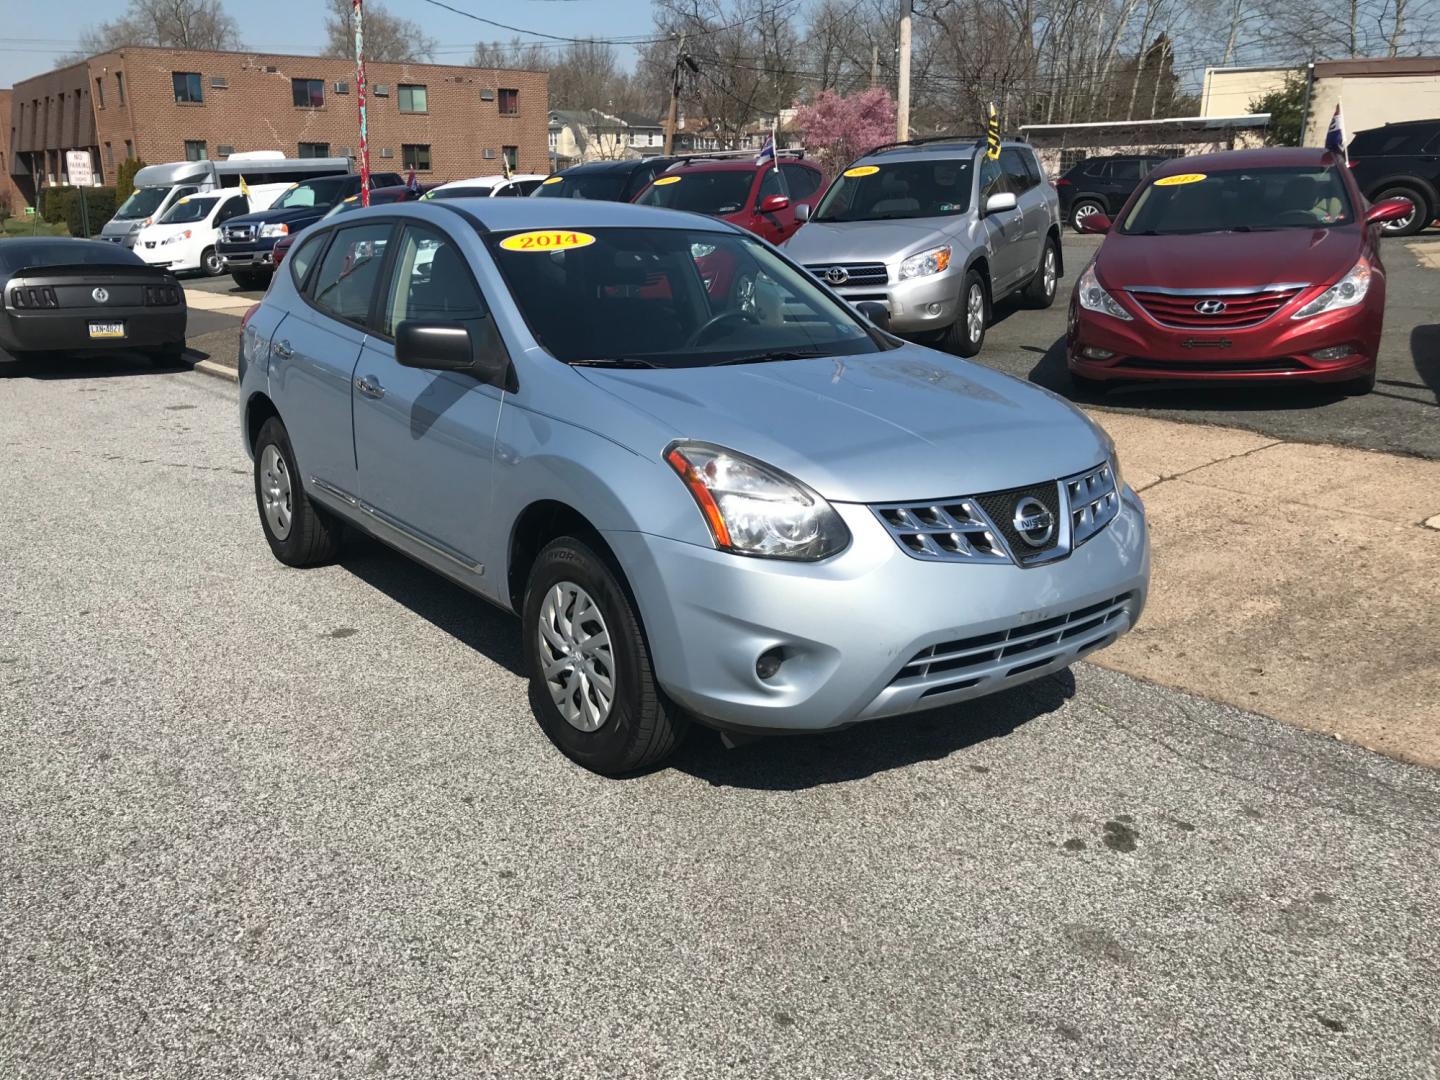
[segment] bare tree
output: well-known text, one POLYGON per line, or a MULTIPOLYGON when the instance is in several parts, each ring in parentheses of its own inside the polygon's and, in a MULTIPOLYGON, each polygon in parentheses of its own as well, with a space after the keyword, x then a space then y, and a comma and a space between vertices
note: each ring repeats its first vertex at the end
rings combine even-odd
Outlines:
MULTIPOLYGON (((424 32, 420 25, 410 20, 390 14, 385 8, 372 2, 364 4, 364 44, 366 59, 383 62, 418 62, 428 59, 435 50, 436 41, 424 32)), ((327 37, 325 55, 355 59, 355 44, 352 17, 352 0, 328 0, 329 13, 325 25, 327 37)))
POLYGON ((477 42, 470 61, 471 66, 493 69, 548 70, 552 65, 545 46, 532 42, 522 42, 517 36, 508 43, 496 42, 477 42))
POLYGON ((237 23, 226 12, 220 0, 131 0, 128 10, 118 19, 87 28, 81 35, 81 51, 61 58, 62 63, 128 45, 220 50, 240 48, 241 44, 237 23))

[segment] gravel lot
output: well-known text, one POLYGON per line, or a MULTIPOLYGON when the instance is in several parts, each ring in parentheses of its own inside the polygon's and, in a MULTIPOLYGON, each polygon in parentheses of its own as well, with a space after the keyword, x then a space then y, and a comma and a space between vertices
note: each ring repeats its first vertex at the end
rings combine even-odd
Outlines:
POLYGON ((667 769, 623 783, 581 773, 548 745, 527 713, 512 620, 372 543, 353 543, 339 566, 298 573, 273 562, 260 534, 227 382, 136 365, 79 361, 0 376, 0 440, 7 472, 0 575, 0 1077, 1023 1077, 1394 1078, 1436 1076, 1440 1059, 1440 776, 1260 718, 1085 665, 998 699, 820 738, 768 741, 730 752, 702 731, 667 769))

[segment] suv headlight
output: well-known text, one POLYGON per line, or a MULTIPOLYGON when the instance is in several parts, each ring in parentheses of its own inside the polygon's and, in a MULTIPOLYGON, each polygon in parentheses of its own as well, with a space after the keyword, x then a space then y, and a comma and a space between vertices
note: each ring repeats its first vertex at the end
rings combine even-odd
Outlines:
POLYGON ((260 228, 258 235, 262 238, 278 237, 287 235, 289 231, 288 225, 283 223, 275 224, 263 224, 260 228))
POLYGON ((899 275, 900 280, 929 276, 942 272, 948 268, 952 252, 951 246, 946 245, 908 257, 901 263, 899 275))
POLYGON ((1092 262, 1082 274, 1076 286, 1076 294, 1080 306, 1088 310, 1106 314, 1125 321, 1133 321, 1133 316, 1117 303, 1111 294, 1099 284, 1092 262))
POLYGON ((665 460, 683 480, 700 509, 718 549, 751 556, 813 561, 831 556, 847 546, 851 537, 842 519, 823 498, 798 481, 758 461, 722 447, 703 443, 675 443, 665 452, 665 460))
POLYGON ((1373 272, 1368 261, 1363 255, 1341 280, 1298 310, 1291 318, 1298 319, 1310 317, 1324 312, 1356 306, 1362 302, 1367 294, 1373 272))

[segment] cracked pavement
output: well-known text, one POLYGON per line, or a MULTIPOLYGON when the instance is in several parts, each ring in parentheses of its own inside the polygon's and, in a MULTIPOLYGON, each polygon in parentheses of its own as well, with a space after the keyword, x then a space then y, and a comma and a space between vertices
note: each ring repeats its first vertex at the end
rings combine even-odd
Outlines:
MULTIPOLYGON (((698 731, 668 768, 624 783, 588 776, 552 750, 528 714, 513 620, 374 543, 352 542, 339 565, 300 573, 276 564, 261 536, 227 382, 122 364, 0 379, 7 504, 0 535, 0 1077, 797 1077, 1423 1078, 1440 1073, 1440 775, 1258 715, 1087 664, 1000 697, 821 737, 768 740, 731 752, 698 731)), ((1222 520, 1243 534, 1266 500, 1246 493, 1256 474, 1284 484, 1296 504, 1351 502, 1365 515, 1332 513, 1343 543, 1404 505, 1404 493, 1366 491, 1355 451, 1326 451, 1328 490, 1310 490, 1292 444, 1220 429, 1116 428, 1132 480, 1173 475, 1147 493, 1157 537, 1158 583, 1188 581, 1181 594, 1226 584, 1186 574, 1182 525, 1231 490, 1222 520)), ((1277 589, 1309 591, 1334 565, 1301 564, 1277 589)), ((1362 694, 1331 693, 1326 716, 1362 694)), ((1158 595, 1141 628, 1171 611, 1158 595)))

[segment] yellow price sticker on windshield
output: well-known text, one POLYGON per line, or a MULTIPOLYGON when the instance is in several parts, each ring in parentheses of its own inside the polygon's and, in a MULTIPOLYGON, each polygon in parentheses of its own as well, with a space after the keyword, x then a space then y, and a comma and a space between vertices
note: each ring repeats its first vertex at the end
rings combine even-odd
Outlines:
POLYGON ((846 177, 857 178, 875 174, 880 171, 878 166, 870 165, 863 165, 848 169, 842 174, 846 177))
POLYGON ((342 200, 345 203, 350 203, 356 201, 359 195, 352 195, 347 197, 342 200))
POLYGON ((1206 179, 1208 174, 1196 173, 1189 173, 1164 177, 1155 181, 1155 186, 1175 186, 1196 183, 1206 179))
POLYGON ((558 230, 539 230, 509 236, 500 241, 500 247, 505 250, 527 252, 547 252, 560 251, 588 246, 595 242, 595 236, 582 232, 558 230))
POLYGON ((678 175, 672 175, 668 176, 662 176, 654 181, 654 186, 664 186, 680 182, 682 177, 678 175))
POLYGON ((546 179, 542 182, 542 186, 547 186, 562 182, 563 177, 556 175, 558 176, 552 176, 546 179))
POLYGON ((189 196, 185 196, 178 200, 179 204, 182 205, 188 204, 191 200, 189 196))

